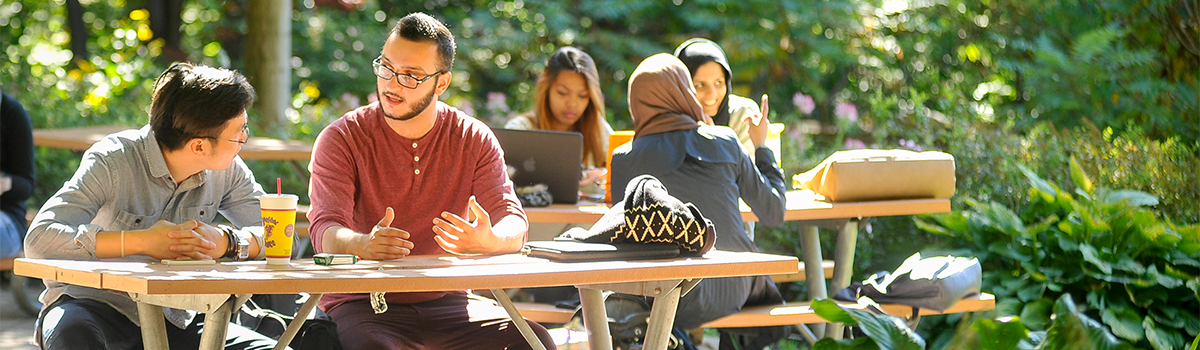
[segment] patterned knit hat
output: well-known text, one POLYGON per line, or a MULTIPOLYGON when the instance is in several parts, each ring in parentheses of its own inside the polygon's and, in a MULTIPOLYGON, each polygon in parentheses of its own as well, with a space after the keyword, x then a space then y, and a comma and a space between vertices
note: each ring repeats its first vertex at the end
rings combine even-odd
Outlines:
POLYGON ((715 242, 715 228, 711 221, 703 217, 700 211, 691 203, 685 203, 668 194, 667 190, 658 179, 650 175, 642 175, 635 178, 627 185, 624 200, 615 204, 589 231, 569 231, 561 237, 583 242, 602 243, 674 243, 680 247, 681 256, 700 256, 711 249, 715 242))

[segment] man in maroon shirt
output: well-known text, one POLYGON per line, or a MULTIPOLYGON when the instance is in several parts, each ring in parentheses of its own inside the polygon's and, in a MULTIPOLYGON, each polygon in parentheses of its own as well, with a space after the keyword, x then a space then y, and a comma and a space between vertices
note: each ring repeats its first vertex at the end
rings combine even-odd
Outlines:
MULTIPOLYGON (((379 57, 373 63, 379 101, 347 113, 324 129, 315 143, 310 169, 311 231, 316 252, 347 253, 374 260, 400 259, 410 255, 491 255, 517 252, 526 240, 527 218, 505 173, 501 148, 487 125, 435 99, 449 87, 455 47, 453 36, 443 23, 421 12, 403 17, 390 32, 379 57)), ((503 308, 490 300, 459 291, 351 294, 325 295, 320 305, 338 325, 339 338, 347 349, 451 348, 518 349, 529 347, 503 308)), ((555 347, 544 327, 530 323, 548 349, 555 347)))

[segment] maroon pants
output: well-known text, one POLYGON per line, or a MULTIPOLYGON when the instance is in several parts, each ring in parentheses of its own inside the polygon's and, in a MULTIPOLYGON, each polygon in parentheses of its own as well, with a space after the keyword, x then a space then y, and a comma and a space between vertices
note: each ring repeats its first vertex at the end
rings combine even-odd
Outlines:
MULTIPOLYGON (((340 341, 346 350, 369 349, 531 349, 529 345, 504 309, 492 300, 469 294, 451 293, 442 298, 426 302, 413 304, 388 304, 388 311, 382 314, 375 314, 368 300, 351 301, 337 306, 327 314, 337 323, 340 341)), ((547 349, 554 349, 555 345, 551 337, 544 327, 537 323, 529 321, 530 326, 547 349)))

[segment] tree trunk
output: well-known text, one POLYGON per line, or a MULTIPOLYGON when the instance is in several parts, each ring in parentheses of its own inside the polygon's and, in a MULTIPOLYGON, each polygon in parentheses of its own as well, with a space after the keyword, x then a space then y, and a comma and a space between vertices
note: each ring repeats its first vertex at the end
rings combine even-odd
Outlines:
POLYGON ((182 21, 181 16, 183 5, 183 0, 149 0, 145 2, 145 7, 149 14, 150 28, 156 39, 160 38, 164 40, 164 58, 171 61, 187 61, 187 55, 180 49, 181 39, 181 29, 182 21))
POLYGON ((67 0, 66 3, 70 33, 70 48, 73 56, 72 63, 77 65, 79 61, 86 61, 89 59, 86 46, 88 35, 87 29, 82 17, 84 10, 79 0, 67 0))
POLYGON ((291 20, 291 0, 263 0, 246 2, 248 30, 246 38, 244 62, 247 76, 257 92, 257 100, 255 104, 259 117, 256 123, 267 136, 286 138, 288 134, 278 127, 287 124, 285 113, 289 105, 290 94, 291 20))

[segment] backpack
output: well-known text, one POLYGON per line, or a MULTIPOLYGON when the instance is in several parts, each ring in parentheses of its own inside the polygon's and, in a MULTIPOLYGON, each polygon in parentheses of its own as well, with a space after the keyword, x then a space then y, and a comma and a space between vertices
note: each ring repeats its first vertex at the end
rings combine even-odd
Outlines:
MULTIPOLYGON (((342 346, 338 337, 337 326, 325 313, 317 309, 316 317, 312 319, 306 319, 295 336, 288 344, 293 350, 341 350, 342 346)), ((276 340, 280 338, 294 317, 271 309, 261 307, 252 299, 244 303, 233 321, 235 323, 276 340)))
POLYGON ((894 272, 878 274, 862 282, 852 283, 850 287, 835 293, 834 300, 855 301, 860 297, 868 297, 877 303, 900 304, 940 311, 950 308, 963 298, 978 295, 982 285, 982 273, 979 261, 975 258, 944 256, 924 258, 917 252, 905 260, 894 272))
MULTIPOLYGON (((645 297, 621 293, 605 292, 604 301, 607 314, 608 324, 614 350, 641 350, 643 346, 651 312, 651 306, 645 297)), ((696 350, 685 331, 672 327, 672 331, 667 344, 667 349, 682 350, 696 350)), ((582 309, 578 307, 567 327, 582 328, 582 309)))

